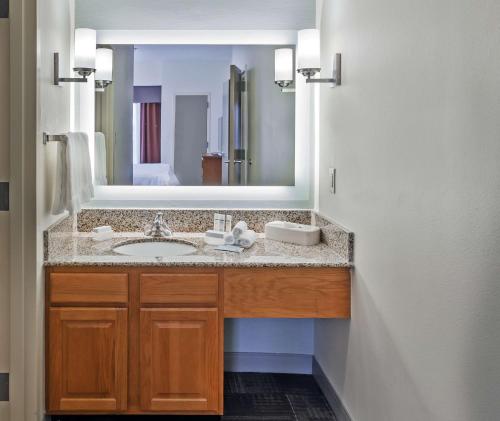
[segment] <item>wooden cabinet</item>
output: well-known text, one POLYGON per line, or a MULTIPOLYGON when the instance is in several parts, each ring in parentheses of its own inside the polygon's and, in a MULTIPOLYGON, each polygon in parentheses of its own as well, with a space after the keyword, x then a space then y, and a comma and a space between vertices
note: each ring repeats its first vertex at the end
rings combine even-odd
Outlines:
POLYGON ((46 391, 47 410, 49 414, 112 413, 141 414, 223 414, 223 317, 219 270, 139 268, 63 268, 48 268, 46 289, 47 305, 46 367, 47 386, 46 391))
POLYGON ((219 415, 223 413, 223 335, 224 317, 348 318, 350 314, 350 272, 345 268, 223 268, 101 267, 53 267, 46 270, 46 328, 46 405, 49 414, 180 414, 219 415))
POLYGON ((220 378, 218 351, 219 344, 218 319, 218 312, 216 308, 180 309, 162 308, 164 309, 140 309, 140 374, 141 406, 144 411, 174 412, 183 411, 197 411, 217 413, 220 378))
POLYGON ((208 273, 199 273, 195 274, 185 273, 166 274, 156 273, 145 273, 140 275, 140 297, 141 305, 167 305, 171 306, 182 305, 196 306, 217 307, 219 290, 218 285, 218 274, 208 273))
POLYGON ((322 268, 318 269, 296 268, 278 269, 256 268, 251 270, 243 269, 225 269, 224 274, 224 313, 226 318, 350 318, 350 273, 348 268, 322 268))
POLYGON ((109 308, 51 308, 49 312, 48 365, 48 411, 94 412, 98 411, 111 412, 126 411, 127 404, 127 309, 109 308))

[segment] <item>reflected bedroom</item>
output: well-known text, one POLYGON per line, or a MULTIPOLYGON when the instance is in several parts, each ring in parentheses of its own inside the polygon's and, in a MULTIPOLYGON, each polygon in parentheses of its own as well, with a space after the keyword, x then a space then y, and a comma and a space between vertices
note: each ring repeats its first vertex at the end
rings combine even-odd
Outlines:
POLYGON ((284 92, 274 83, 275 51, 283 46, 259 45, 107 45, 101 47, 112 50, 113 64, 112 83, 106 86, 97 86, 95 98, 95 179, 97 185, 176 186, 222 186, 226 185, 291 186, 295 185, 295 95, 292 89, 284 92))

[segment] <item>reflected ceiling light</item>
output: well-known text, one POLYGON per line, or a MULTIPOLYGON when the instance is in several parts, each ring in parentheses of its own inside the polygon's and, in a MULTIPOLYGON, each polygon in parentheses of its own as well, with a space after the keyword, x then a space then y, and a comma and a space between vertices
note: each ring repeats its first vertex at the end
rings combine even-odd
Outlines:
POLYGON ((297 72, 302 74, 306 79, 306 83, 332 83, 334 86, 341 85, 341 54, 336 54, 335 56, 333 73, 332 78, 324 79, 318 78, 313 80, 313 76, 321 71, 321 56, 320 33, 318 29, 307 29, 298 31, 297 62, 297 72))
POLYGON ((113 79, 112 77, 113 63, 113 50, 110 48, 106 48, 102 47, 96 49, 96 66, 95 79, 96 91, 103 92, 105 88, 111 84, 113 79))
POLYGON ((293 83, 293 49, 289 48, 281 48, 275 50, 275 83, 282 88, 286 88, 293 83))

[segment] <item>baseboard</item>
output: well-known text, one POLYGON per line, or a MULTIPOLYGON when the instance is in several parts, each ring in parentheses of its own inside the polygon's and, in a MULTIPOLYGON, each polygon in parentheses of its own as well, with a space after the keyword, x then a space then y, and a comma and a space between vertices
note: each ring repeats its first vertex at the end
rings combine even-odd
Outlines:
POLYGON ((225 367, 225 371, 236 372, 250 372, 273 373, 312 374, 312 355, 300 354, 255 353, 242 352, 226 352, 224 360, 225 367))
POLYGON ((313 358, 312 365, 312 373, 315 379, 329 403, 333 410, 335 414, 337 421, 352 421, 350 416, 343 404, 335 389, 325 374, 322 368, 315 358, 313 358))

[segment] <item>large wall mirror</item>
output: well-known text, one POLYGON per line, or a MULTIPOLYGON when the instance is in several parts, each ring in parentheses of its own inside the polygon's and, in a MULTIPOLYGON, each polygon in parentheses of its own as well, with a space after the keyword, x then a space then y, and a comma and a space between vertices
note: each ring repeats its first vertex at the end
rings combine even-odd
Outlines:
POLYGON ((75 128, 89 133, 91 158, 95 179, 95 196, 91 206, 213 206, 312 207, 316 174, 314 168, 318 157, 315 115, 319 102, 318 87, 312 87, 295 71, 297 31, 316 26, 315 2, 292 0, 283 5, 260 0, 249 2, 242 0, 218 0, 169 1, 143 0, 75 0, 75 28, 94 28, 98 47, 113 51, 112 83, 104 87, 94 75, 75 89, 75 128), (291 49, 291 64, 286 66, 291 73, 292 83, 284 90, 275 83, 275 49, 291 49))
POLYGON ((113 84, 95 90, 95 162, 94 167, 96 184, 123 186, 295 186, 295 92, 283 92, 275 83, 275 50, 284 47, 294 49, 294 45, 186 45, 109 44, 101 46, 113 50, 113 84))

